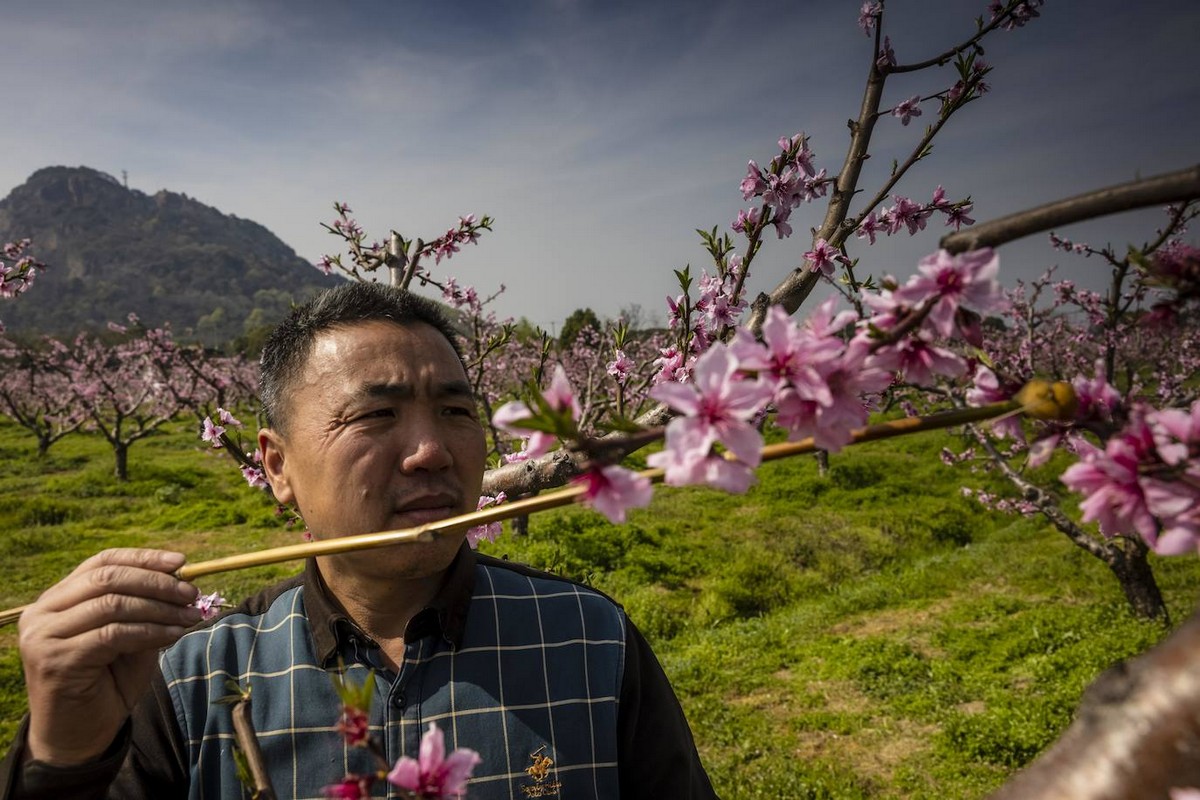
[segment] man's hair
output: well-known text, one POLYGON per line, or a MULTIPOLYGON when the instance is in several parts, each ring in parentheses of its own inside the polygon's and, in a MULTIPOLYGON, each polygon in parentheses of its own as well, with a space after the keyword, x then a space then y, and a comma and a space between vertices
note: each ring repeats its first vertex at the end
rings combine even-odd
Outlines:
POLYGON ((444 336, 462 363, 463 357, 458 344, 456 330, 440 307, 432 301, 404 290, 381 284, 355 281, 323 292, 306 303, 293 309, 290 315, 274 329, 264 344, 261 357, 260 396, 268 426, 286 433, 289 390, 308 363, 316 338, 327 331, 369 321, 383 321, 402 326, 417 323, 429 324, 444 336))

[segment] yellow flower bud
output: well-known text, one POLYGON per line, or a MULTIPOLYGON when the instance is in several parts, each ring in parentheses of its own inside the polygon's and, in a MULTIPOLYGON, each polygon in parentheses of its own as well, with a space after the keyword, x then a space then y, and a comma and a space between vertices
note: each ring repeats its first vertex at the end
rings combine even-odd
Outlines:
POLYGON ((1061 381, 1052 382, 1042 379, 1032 379, 1016 394, 1016 399, 1020 403, 1025 414, 1036 419, 1066 421, 1072 420, 1079 404, 1073 388, 1069 383, 1061 381))

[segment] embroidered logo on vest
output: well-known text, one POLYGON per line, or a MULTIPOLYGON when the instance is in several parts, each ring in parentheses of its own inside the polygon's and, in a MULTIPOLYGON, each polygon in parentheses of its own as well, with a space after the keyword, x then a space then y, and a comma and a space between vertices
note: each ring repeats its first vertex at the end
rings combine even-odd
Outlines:
POLYGON ((554 762, 549 756, 545 754, 546 744, 530 754, 532 764, 524 770, 529 777, 533 779, 534 783, 521 785, 521 789, 525 797, 534 798, 557 797, 563 784, 553 775, 552 769, 554 762))

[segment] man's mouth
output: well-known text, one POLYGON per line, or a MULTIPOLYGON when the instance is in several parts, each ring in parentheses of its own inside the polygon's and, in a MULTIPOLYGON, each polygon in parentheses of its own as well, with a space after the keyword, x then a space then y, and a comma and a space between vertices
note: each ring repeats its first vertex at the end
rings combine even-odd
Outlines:
POLYGON ((404 521, 406 525, 415 526, 455 516, 462 513, 462 503, 461 499, 451 494, 439 493, 412 498, 403 503, 396 508, 394 515, 404 521))

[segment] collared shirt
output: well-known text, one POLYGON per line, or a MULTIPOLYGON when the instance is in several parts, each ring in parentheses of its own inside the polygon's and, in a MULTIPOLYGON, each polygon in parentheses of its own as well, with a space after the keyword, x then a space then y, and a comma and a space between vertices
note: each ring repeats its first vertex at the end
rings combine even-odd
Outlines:
MULTIPOLYGON (((372 669, 376 676, 369 726, 389 765, 402 755, 417 756, 421 737, 432 721, 445 732, 447 750, 468 746, 482 757, 467 788, 470 799, 515 798, 714 797, 676 699, 647 644, 617 605, 599 592, 563 579, 462 549, 434 600, 411 620, 405 632, 404 657, 397 674, 388 669, 377 646, 336 603, 312 562, 301 576, 268 589, 217 620, 194 629, 161 656, 161 676, 136 711, 127 737, 99 762, 67 771, 32 762, 21 771, 21 790, 3 797, 227 798, 240 796, 231 750, 233 735, 229 709, 213 702, 229 692, 228 682, 251 687, 254 724, 278 797, 321 798, 323 788, 346 775, 379 769, 365 749, 348 747, 335 729, 340 707, 330 676, 344 664, 346 680, 360 683, 372 669), (107 795, 102 786, 116 774, 107 795)), ((397 796, 393 787, 377 781, 374 797, 397 796)), ((19 746, 9 760, 19 764, 19 746)))

